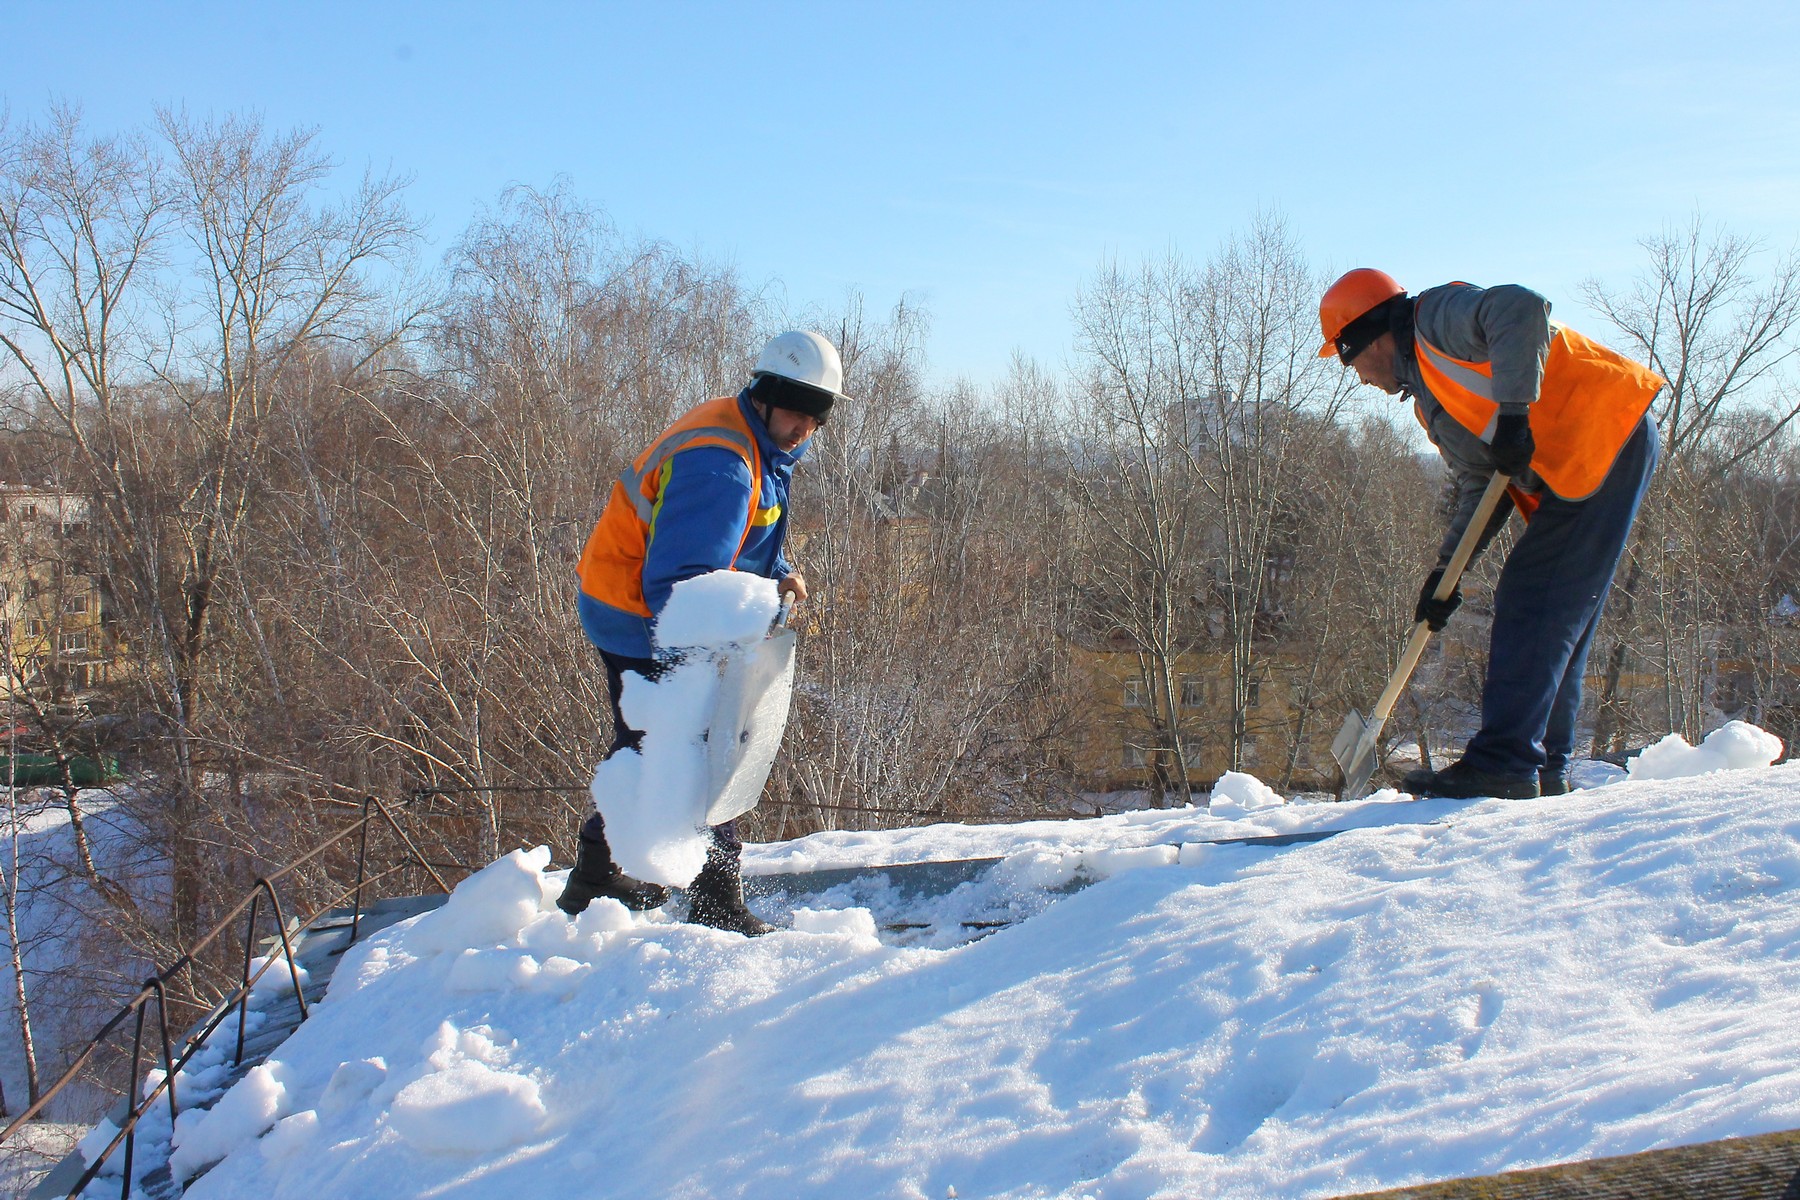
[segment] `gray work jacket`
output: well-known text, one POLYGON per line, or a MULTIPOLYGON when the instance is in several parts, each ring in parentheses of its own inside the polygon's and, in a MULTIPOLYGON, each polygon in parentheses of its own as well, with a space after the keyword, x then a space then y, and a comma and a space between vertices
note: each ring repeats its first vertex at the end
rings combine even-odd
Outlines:
MULTIPOLYGON (((1454 514, 1440 548, 1438 567, 1447 565, 1496 467, 1488 448, 1492 428, 1479 435, 1463 427, 1425 386, 1419 372, 1414 336, 1420 336, 1444 353, 1465 361, 1491 364, 1493 393, 1502 413, 1523 413, 1538 396, 1550 341, 1550 304, 1542 295, 1516 284, 1484 288, 1456 282, 1424 291, 1414 304, 1411 336, 1397 337, 1396 376, 1427 433, 1451 471, 1455 498, 1454 514)), ((1477 546, 1477 554, 1497 535, 1514 507, 1509 497, 1500 504, 1477 546)), ((1541 486, 1530 472, 1513 480, 1523 491, 1536 492, 1541 486)))

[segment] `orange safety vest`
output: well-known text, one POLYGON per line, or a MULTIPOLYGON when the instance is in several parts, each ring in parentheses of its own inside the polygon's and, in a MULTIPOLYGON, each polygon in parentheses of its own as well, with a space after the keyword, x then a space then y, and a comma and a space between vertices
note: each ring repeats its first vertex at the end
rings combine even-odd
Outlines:
POLYGON ((663 432, 614 483, 609 501, 584 548, 577 569, 582 591, 599 601, 646 618, 652 615, 643 598, 642 575, 648 544, 676 452, 700 446, 721 446, 739 454, 750 469, 751 489, 744 530, 739 543, 739 553, 755 524, 761 495, 762 457, 757 441, 739 409, 736 396, 715 398, 689 411, 663 432))
MULTIPOLYGON (((1529 407, 1529 421, 1535 445, 1531 468, 1557 496, 1570 500, 1584 500, 1599 490, 1615 460, 1665 381, 1652 371, 1554 321, 1538 397, 1529 407)), ((1484 440, 1491 436, 1500 407, 1493 397, 1491 363, 1457 360, 1415 333, 1418 365, 1423 384, 1457 422, 1484 440)))

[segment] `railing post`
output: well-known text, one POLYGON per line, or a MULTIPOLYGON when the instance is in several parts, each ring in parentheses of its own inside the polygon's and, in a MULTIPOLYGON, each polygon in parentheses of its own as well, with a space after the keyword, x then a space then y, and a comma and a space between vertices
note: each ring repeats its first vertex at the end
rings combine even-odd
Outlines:
POLYGON ((373 794, 365 795, 360 831, 356 873, 356 883, 352 901, 352 919, 349 943, 353 945, 358 941, 362 895, 366 873, 366 865, 371 809, 375 802, 373 794))
MULTIPOLYGON (((141 1047, 145 1017, 144 1005, 140 1003, 135 1014, 130 1082, 126 1098, 128 1127, 125 1136, 121 1200, 130 1200, 130 1196, 134 1162, 137 1097, 141 1089, 141 1047)), ((159 989, 162 981, 153 978, 144 984, 144 988, 159 989)))
POLYGON ((169 1031, 166 1003, 166 993, 164 983, 159 979, 153 979, 151 983, 157 1003, 158 1019, 170 1113, 171 1129, 178 1114, 178 1106, 176 1090, 176 1068, 169 1031))
POLYGON ((289 936, 283 911, 272 883, 265 877, 257 882, 268 894, 289 972, 302 1022, 309 1017, 309 1010, 305 999, 297 962, 289 936))
POLYGON ((233 1063, 238 1065, 242 1060, 246 1031, 250 976, 250 968, 254 945, 254 930, 261 897, 260 890, 251 900, 246 928, 242 970, 240 977, 240 998, 238 1004, 238 1026, 233 1063))

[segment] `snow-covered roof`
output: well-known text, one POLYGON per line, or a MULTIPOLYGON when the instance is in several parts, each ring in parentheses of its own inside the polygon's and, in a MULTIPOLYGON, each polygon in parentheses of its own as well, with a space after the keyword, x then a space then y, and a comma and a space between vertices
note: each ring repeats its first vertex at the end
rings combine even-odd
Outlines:
POLYGON ((750 873, 936 858, 1004 860, 940 897, 869 883, 759 904, 794 927, 753 941, 600 902, 573 922, 553 905, 560 883, 544 851, 513 853, 464 883, 444 907, 378 935, 344 957, 327 998, 275 1056, 179 1131, 175 1162, 191 1197, 456 1195, 853 1196, 1323 1196, 1800 1126, 1800 1069, 1790 1034, 1800 992, 1800 764, 1733 770, 1768 746, 1740 730, 1715 746, 1663 745, 1643 778, 1538 801, 1413 801, 1389 791, 1353 805, 1292 803, 1236 779, 1214 807, 1015 825, 821 835, 749 851, 750 873), (1221 839, 1336 830, 1283 846, 1221 839))

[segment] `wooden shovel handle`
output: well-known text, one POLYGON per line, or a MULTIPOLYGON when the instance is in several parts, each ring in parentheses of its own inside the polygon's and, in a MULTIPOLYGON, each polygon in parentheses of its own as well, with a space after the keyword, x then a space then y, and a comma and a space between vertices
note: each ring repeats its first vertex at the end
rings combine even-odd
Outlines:
MULTIPOLYGON (((1509 476, 1496 472, 1491 478, 1471 519, 1460 538, 1433 594, 1435 599, 1444 600, 1453 594, 1468 563, 1510 480, 1509 476)), ((1371 714, 1372 720, 1379 725, 1389 717, 1425 649, 1432 631, 1424 620, 1414 625, 1401 659, 1371 714)))

